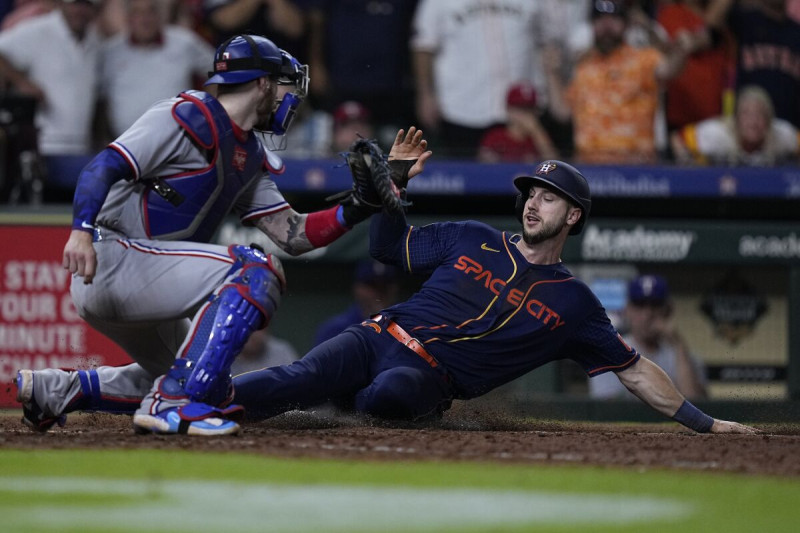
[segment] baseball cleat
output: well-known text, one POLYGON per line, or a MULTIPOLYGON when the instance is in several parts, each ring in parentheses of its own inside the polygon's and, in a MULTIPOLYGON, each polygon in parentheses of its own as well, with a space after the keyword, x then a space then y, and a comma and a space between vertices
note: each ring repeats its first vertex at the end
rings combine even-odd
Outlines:
POLYGON ((66 415, 54 416, 46 416, 43 411, 38 405, 34 396, 33 384, 34 380, 34 371, 30 370, 21 370, 17 372, 16 382, 17 390, 16 401, 22 404, 23 412, 22 423, 37 432, 46 432, 56 423, 62 428, 66 421, 66 415))
POLYGON ((180 407, 167 409, 156 414, 135 414, 133 418, 134 429, 138 433, 173 434, 180 434, 206 436, 220 436, 237 434, 240 430, 240 426, 236 422, 217 416, 224 413, 206 404, 191 403, 180 407))

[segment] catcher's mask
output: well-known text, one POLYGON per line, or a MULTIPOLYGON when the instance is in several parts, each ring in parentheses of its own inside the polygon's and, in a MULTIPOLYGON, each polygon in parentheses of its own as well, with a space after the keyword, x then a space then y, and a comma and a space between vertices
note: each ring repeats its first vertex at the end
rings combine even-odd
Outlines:
POLYGON ((570 230, 569 235, 575 235, 581 232, 591 208, 591 196, 588 184, 584 176, 574 167, 564 162, 556 160, 548 160, 538 164, 533 176, 517 176, 514 180, 514 184, 519 192, 516 198, 515 211, 517 220, 521 222, 525 204, 528 198, 530 189, 533 185, 540 184, 559 192, 575 205, 581 209, 582 213, 580 219, 570 230))
POLYGON ((214 59, 214 71, 209 73, 209 78, 204 85, 217 84, 234 84, 245 83, 266 76, 274 80, 279 78, 283 64, 283 59, 280 49, 270 40, 262 36, 241 34, 233 36, 221 44, 217 49, 214 59))
POLYGON ((285 148, 286 138, 282 136, 287 132, 295 117, 298 108, 308 94, 309 79, 309 66, 301 63, 286 51, 281 49, 282 64, 277 83, 282 86, 294 86, 293 90, 284 94, 282 98, 276 102, 276 106, 270 118, 268 128, 261 133, 268 134, 262 138, 269 149, 274 150, 281 150, 285 148), (279 137, 276 141, 275 136, 279 137))

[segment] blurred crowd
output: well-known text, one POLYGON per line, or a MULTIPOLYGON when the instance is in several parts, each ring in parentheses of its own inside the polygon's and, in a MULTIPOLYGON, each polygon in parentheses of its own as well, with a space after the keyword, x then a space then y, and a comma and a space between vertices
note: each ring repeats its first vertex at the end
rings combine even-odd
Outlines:
POLYGON ((0 198, 4 201, 69 201, 78 174, 94 152, 128 128, 152 102, 203 85, 216 45, 242 31, 263 34, 310 66, 310 95, 288 136, 286 157, 330 157, 347 148, 356 134, 390 143, 398 128, 414 124, 422 128, 439 158, 470 159, 485 162, 531 162, 555 156, 586 164, 778 165, 797 164, 800 151, 800 0, 0 0, 0 198))

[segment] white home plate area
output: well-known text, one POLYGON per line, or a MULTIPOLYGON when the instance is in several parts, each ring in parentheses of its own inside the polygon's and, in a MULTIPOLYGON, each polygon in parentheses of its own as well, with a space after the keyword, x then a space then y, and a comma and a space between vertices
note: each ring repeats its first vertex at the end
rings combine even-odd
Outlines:
POLYGON ((4 511, 2 522, 9 531, 39 529, 73 530, 81 527, 86 529, 136 531, 168 530, 173 531, 275 531, 296 532, 319 531, 333 532, 374 531, 422 531, 456 527, 479 530, 492 526, 509 526, 530 524, 589 525, 608 525, 680 519, 692 512, 691 506, 683 502, 635 496, 538 492, 479 489, 416 488, 412 487, 254 484, 241 482, 141 480, 109 480, 93 478, 0 478, 3 493, 29 494, 29 504, 4 511), (99 502, 91 503, 92 496, 100 498, 99 502))

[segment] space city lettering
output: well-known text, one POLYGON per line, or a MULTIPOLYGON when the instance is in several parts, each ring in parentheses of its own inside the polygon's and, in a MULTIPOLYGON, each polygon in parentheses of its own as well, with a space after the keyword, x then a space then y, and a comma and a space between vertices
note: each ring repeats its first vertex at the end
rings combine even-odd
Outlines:
MULTIPOLYGON (((525 292, 515 288, 507 291, 504 300, 514 307, 522 307, 534 318, 549 326, 551 331, 566 324, 558 313, 542 302, 534 298, 525 299, 525 292)), ((492 271, 483 267, 480 263, 462 254, 454 265, 455 269, 463 272, 497 296, 501 296, 501 292, 506 288, 506 281, 493 275, 492 271)))

